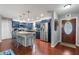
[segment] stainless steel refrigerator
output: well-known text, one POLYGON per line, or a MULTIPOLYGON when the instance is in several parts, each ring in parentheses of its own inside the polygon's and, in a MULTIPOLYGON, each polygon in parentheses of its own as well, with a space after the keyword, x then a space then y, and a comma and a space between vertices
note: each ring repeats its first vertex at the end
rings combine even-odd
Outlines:
POLYGON ((40 39, 47 42, 51 42, 51 26, 50 22, 51 24, 50 20, 48 21, 42 21, 40 25, 40 39))

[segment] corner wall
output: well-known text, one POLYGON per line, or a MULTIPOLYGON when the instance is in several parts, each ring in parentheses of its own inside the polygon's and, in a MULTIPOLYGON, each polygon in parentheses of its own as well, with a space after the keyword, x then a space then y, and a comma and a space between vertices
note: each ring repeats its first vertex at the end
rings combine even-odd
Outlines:
POLYGON ((54 23, 56 19, 58 22, 58 25, 60 23, 60 22, 56 13, 55 11, 52 15, 51 26, 51 33, 52 31, 51 36, 51 47, 54 47, 59 43, 60 39, 60 26, 59 25, 57 26, 57 30, 55 32, 54 27, 55 24, 54 23))
POLYGON ((0 15, 0 43, 1 41, 1 32, 2 34, 1 27, 1 20, 2 22, 1 17, 0 15))
POLYGON ((77 22, 76 27, 76 45, 79 46, 79 17, 77 17, 76 24, 77 22))

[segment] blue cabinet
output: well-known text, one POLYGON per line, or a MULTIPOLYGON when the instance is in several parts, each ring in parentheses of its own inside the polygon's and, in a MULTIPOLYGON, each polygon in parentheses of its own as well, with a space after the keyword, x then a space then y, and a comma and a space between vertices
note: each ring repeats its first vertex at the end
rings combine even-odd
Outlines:
POLYGON ((40 39, 40 32, 36 32, 36 39, 40 39))
POLYGON ((35 24, 36 30, 37 31, 36 34, 36 38, 39 39, 40 39, 40 22, 36 22, 35 24))
POLYGON ((12 27, 13 29, 12 34, 12 38, 16 38, 16 30, 18 30, 18 28, 28 28, 26 29, 31 30, 33 27, 33 23, 21 23, 17 21, 12 21, 12 27))
POLYGON ((38 30, 40 27, 40 22, 36 22, 35 25, 35 26, 38 30))
POLYGON ((17 21, 12 21, 12 27, 15 28, 19 28, 19 22, 17 21))
POLYGON ((28 29, 32 29, 33 27, 33 23, 23 23, 23 27, 28 29))
POLYGON ((17 21, 12 21, 12 27, 16 29, 19 28, 23 28, 32 29, 33 27, 33 23, 21 23, 17 21))

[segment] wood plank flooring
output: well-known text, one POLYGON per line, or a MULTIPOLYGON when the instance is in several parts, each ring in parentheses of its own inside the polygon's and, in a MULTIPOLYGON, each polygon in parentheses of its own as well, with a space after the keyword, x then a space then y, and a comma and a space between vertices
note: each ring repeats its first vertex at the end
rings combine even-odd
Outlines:
POLYGON ((15 43, 14 39, 8 39, 4 40, 4 41, 0 43, 0 51, 3 51, 7 49, 12 49, 16 55, 79 55, 79 48, 78 47, 76 48, 71 48, 63 46, 59 44, 54 48, 51 47, 51 44, 40 40, 41 39, 36 39, 34 42, 32 47, 23 47, 21 44, 17 49, 16 45, 16 41, 15 43))

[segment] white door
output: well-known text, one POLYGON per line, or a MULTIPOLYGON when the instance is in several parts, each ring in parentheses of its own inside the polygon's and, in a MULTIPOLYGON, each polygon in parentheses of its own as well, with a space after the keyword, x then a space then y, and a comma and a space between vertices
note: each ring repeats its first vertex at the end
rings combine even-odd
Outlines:
POLYGON ((2 41, 4 39, 6 39, 12 38, 12 25, 11 20, 3 19, 2 22, 2 35, 1 33, 2 37, 2 41))

